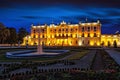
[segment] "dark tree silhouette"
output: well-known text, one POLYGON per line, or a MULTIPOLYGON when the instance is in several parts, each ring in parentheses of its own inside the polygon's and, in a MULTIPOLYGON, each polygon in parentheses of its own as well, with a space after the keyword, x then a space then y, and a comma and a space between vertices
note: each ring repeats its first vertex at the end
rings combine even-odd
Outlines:
POLYGON ((8 30, 4 25, 5 24, 0 23, 0 43, 3 43, 1 44, 6 43, 4 42, 8 39, 7 38, 10 34, 9 28, 8 30))
POLYGON ((17 33, 15 28, 11 27, 12 28, 8 28, 10 32, 10 36, 8 37, 7 42, 12 45, 12 44, 16 44, 17 42, 17 37, 18 39, 17 33))
POLYGON ((21 44, 23 42, 23 38, 27 35, 28 35, 28 33, 26 29, 22 27, 20 29, 19 27, 18 34, 18 42, 19 40, 21 44))

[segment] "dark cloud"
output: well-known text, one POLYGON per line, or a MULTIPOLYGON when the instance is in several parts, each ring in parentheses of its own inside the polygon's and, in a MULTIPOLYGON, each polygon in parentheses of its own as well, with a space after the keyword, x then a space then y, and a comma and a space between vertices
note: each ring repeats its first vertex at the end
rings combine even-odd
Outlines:
POLYGON ((22 18, 29 19, 39 19, 44 17, 36 16, 21 16, 22 18))
POLYGON ((98 6, 105 7, 103 6, 108 7, 113 7, 120 8, 119 4, 120 6, 120 0, 0 0, 0 7, 19 7, 20 5, 24 6, 23 5, 25 6, 34 7, 49 6, 62 4, 66 4, 67 5, 68 4, 80 7, 81 8, 85 7, 94 6, 94 7, 98 6))
POLYGON ((120 20, 120 0, 68 0, 70 1, 66 0, 0 0, 0 9, 1 13, 0 14, 0 21, 7 25, 8 26, 15 26, 16 28, 20 26, 25 26, 28 28, 30 28, 30 24, 33 23, 36 25, 39 23, 42 24, 49 24, 53 23, 55 24, 59 23, 64 20, 64 21, 69 22, 74 24, 80 22, 78 21, 85 22, 86 17, 88 20, 88 22, 93 22, 98 20, 96 19, 100 19, 100 20, 102 24, 102 32, 105 33, 114 33, 115 31, 120 29, 120 24, 119 26, 120 20))

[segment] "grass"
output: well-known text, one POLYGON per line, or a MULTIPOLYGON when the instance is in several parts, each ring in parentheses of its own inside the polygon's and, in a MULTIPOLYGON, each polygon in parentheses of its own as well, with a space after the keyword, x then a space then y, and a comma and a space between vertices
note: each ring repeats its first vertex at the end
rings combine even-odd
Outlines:
POLYGON ((67 58, 68 60, 79 59, 84 56, 89 52, 88 50, 84 50, 80 52, 75 52, 74 55, 71 56, 67 58))
POLYGON ((116 49, 116 51, 120 52, 120 49, 116 49))

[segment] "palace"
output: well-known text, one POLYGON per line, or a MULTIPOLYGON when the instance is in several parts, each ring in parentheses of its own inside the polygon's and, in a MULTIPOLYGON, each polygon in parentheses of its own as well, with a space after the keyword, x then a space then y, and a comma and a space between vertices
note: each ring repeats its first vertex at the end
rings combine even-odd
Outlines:
POLYGON ((31 26, 31 34, 25 37, 24 40, 23 45, 27 45, 25 44, 32 45, 38 45, 39 39, 38 39, 40 36, 41 40, 41 44, 45 46, 113 46, 115 44, 118 46, 120 46, 120 34, 109 35, 107 34, 101 34, 101 24, 99 20, 96 22, 95 22, 87 23, 89 22, 76 24, 71 24, 64 22, 64 21, 57 25, 53 24, 49 25, 45 25, 47 24, 41 26, 41 25, 36 26, 32 25, 31 26))

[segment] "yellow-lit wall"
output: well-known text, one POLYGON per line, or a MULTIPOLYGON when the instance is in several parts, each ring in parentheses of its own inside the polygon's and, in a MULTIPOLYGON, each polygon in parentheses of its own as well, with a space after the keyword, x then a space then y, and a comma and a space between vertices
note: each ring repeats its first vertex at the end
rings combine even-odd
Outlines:
POLYGON ((114 46, 114 41, 116 41, 117 45, 120 46, 120 35, 111 35, 113 34, 110 35, 106 34, 105 36, 105 34, 101 36, 101 44, 103 44, 103 46, 108 46, 110 43, 110 46, 114 46))
POLYGON ((101 46, 101 45, 104 41, 104 46, 107 46, 108 44, 107 42, 109 41, 112 45, 114 40, 116 40, 117 43, 120 44, 119 41, 120 43, 118 36, 112 35, 101 35, 101 25, 99 21, 90 23, 86 22, 88 23, 71 24, 67 24, 67 23, 63 21, 64 22, 62 22, 58 25, 56 25, 52 24, 48 26, 49 25, 38 26, 40 25, 36 26, 33 26, 32 24, 31 30, 31 34, 25 37, 24 40, 23 45, 29 44, 30 45, 37 45, 38 43, 38 37, 40 32, 41 43, 42 45, 49 46, 101 46))

